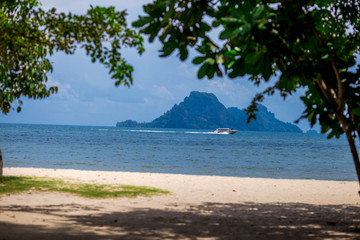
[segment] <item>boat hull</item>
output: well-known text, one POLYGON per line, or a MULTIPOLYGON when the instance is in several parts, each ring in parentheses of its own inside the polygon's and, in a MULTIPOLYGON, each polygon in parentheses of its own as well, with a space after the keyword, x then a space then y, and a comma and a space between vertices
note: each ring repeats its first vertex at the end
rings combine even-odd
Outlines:
POLYGON ((234 133, 238 132, 238 130, 234 130, 226 128, 224 129, 219 128, 215 130, 214 133, 219 134, 236 134, 234 133))

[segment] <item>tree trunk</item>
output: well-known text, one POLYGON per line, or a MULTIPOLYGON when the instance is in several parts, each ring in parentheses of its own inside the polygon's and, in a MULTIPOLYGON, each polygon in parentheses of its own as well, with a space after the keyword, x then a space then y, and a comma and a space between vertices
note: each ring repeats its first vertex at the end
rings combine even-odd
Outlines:
POLYGON ((0 177, 4 176, 3 175, 3 162, 1 148, 0 149, 0 177))
MULTIPOLYGON (((345 116, 341 113, 337 113, 337 115, 342 125, 343 131, 345 132, 347 139, 351 152, 353 159, 359 184, 360 186, 360 162, 358 152, 356 147, 354 137, 353 139, 351 131, 349 128, 347 124, 345 116)), ((360 190, 358 193, 360 194, 360 190)))
MULTIPOLYGON (((356 147, 355 142, 351 135, 351 132, 350 134, 348 130, 346 133, 346 136, 349 144, 353 159, 357 175, 359 183, 360 185, 360 162, 358 154, 356 147)), ((359 193, 360 195, 360 190, 359 193)))

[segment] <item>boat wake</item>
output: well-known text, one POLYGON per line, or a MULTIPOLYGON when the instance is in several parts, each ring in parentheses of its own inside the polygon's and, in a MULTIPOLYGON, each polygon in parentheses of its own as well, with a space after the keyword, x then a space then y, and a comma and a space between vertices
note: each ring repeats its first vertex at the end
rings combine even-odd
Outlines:
POLYGON ((183 133, 194 134, 216 134, 213 132, 185 132, 183 133))
POLYGON ((140 129, 134 129, 130 130, 121 130, 127 132, 132 132, 149 133, 177 133, 194 134, 215 134, 214 132, 210 132, 192 131, 184 131, 186 132, 181 131, 165 130, 150 130, 140 129))
POLYGON ((165 131, 159 130, 122 130, 125 131, 132 132, 136 132, 151 133, 177 133, 177 131, 167 131, 163 130, 165 131))

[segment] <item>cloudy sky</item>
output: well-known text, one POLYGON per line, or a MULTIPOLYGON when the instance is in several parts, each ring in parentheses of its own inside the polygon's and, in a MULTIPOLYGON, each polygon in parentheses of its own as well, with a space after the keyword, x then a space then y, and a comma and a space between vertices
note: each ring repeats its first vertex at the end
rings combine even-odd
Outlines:
MULTIPOLYGON (((254 86, 245 78, 240 78, 233 80, 226 79, 200 80, 196 79, 197 67, 191 64, 191 59, 182 63, 175 55, 165 58, 159 58, 160 43, 145 44, 146 51, 142 56, 138 56, 135 50, 126 50, 125 57, 135 68, 134 77, 134 85, 130 88, 122 86, 115 87, 114 82, 108 75, 108 71, 100 64, 92 64, 89 58, 80 50, 74 55, 57 54, 51 59, 54 63, 54 71, 49 77, 49 86, 55 85, 59 87, 59 93, 44 100, 30 100, 24 99, 23 109, 21 113, 12 112, 5 116, 0 116, 0 123, 23 123, 108 126, 115 126, 116 122, 130 119, 142 122, 150 121, 159 116, 181 101, 193 91, 198 91, 214 93, 225 106, 243 108, 247 107, 255 94, 265 88, 265 85, 258 88, 254 86)), ((129 22, 135 20, 137 16, 142 14, 142 6, 150 0, 110 0, 106 1, 100 0, 47 0, 42 2, 45 9, 55 7, 58 11, 78 13, 85 13, 89 6, 114 6, 119 10, 127 9, 129 22)), ((299 99, 299 94, 288 98, 285 103, 279 96, 268 97, 263 104, 279 119, 286 122, 292 122, 300 116, 304 109, 303 105, 299 99)), ((303 120, 298 126, 305 131, 309 129, 309 124, 303 120)))

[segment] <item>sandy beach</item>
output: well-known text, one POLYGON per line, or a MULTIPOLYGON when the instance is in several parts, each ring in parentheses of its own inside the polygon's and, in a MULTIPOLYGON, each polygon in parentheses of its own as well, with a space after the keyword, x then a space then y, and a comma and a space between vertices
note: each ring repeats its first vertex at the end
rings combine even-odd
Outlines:
POLYGON ((124 198, 95 200, 83 198, 68 194, 49 192, 29 192, 0 196, 0 239, 201 239, 360 239, 360 198, 357 194, 359 187, 357 182, 247 178, 210 176, 200 176, 172 174, 90 171, 49 169, 27 168, 4 168, 4 176, 29 176, 59 178, 67 181, 112 184, 125 184, 155 187, 170 191, 169 195, 155 196, 151 198, 142 197, 131 199, 124 198))

